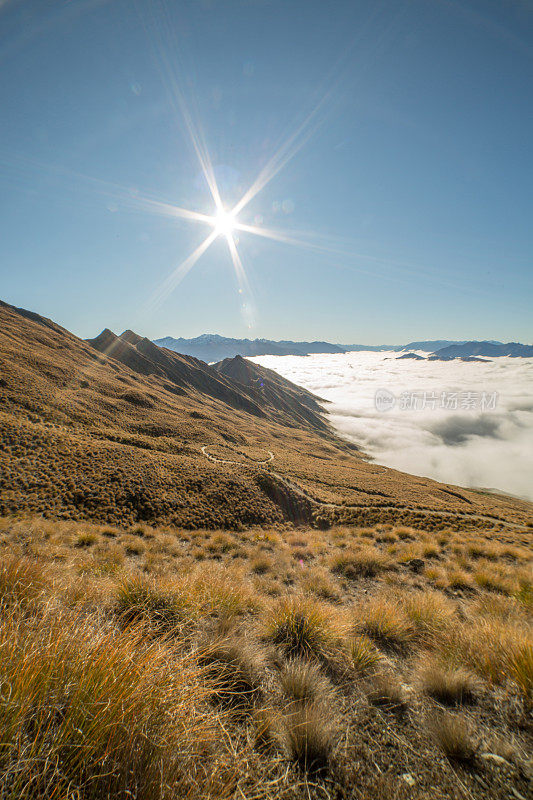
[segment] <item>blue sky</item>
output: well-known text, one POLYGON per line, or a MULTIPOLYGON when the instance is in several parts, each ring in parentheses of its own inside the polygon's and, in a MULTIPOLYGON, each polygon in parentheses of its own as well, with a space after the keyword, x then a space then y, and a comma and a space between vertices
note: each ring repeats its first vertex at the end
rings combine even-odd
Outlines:
POLYGON ((0 0, 0 298, 39 312, 86 338, 107 326, 119 332, 128 327, 152 338, 217 332, 223 335, 375 343, 437 338, 488 338, 532 342, 533 4, 528 0, 469 2, 446 0, 315 2, 311 0, 97 1, 0 0), (237 246, 250 286, 241 293, 224 236, 219 237, 170 294, 159 291, 167 277, 211 232, 211 226, 159 214, 146 198, 212 215, 215 206, 194 152, 183 114, 186 107, 196 132, 202 129, 224 203, 234 205, 278 149, 299 129, 289 161, 238 216, 239 221, 274 229, 300 243, 291 245, 240 231, 237 246))

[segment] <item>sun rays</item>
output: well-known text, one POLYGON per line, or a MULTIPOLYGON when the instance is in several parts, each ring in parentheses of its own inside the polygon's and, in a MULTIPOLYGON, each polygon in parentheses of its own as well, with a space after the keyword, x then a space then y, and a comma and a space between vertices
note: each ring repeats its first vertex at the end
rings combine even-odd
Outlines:
POLYGON ((251 201, 275 176, 286 164, 303 144, 298 141, 303 130, 310 136, 309 125, 316 114, 312 113, 278 150, 258 175, 239 201, 231 208, 227 208, 223 203, 210 157, 203 138, 194 124, 184 102, 183 96, 178 92, 178 105, 185 119, 186 127, 207 186, 210 192, 216 211, 211 215, 205 214, 148 198, 139 198, 139 202, 158 214, 206 224, 212 228, 209 234, 198 247, 176 266, 160 287, 156 290, 150 304, 153 308, 159 306, 165 299, 179 284, 215 240, 220 237, 226 240, 239 288, 239 293, 247 296, 243 299, 242 310, 250 325, 252 321, 253 298, 250 285, 237 246, 236 233, 241 232, 291 244, 301 244, 279 232, 255 225, 250 225, 238 219, 238 214, 242 212, 251 201))
POLYGON ((253 321, 253 299, 251 289, 242 260, 238 251, 236 233, 240 232, 257 236, 286 244, 315 249, 312 243, 260 225, 250 225, 238 217, 252 201, 290 161, 309 139, 320 123, 320 114, 328 97, 327 93, 321 98, 311 111, 286 139, 262 168, 237 203, 229 208, 224 204, 201 126, 195 123, 181 90, 173 79, 171 83, 176 108, 183 121, 215 208, 214 214, 210 215, 140 196, 136 199, 145 209, 164 216, 179 218, 208 225, 213 229, 199 246, 173 269, 171 273, 156 291, 150 304, 152 308, 157 307, 174 290, 216 239, 221 237, 226 239, 240 294, 245 294, 241 309, 249 324, 253 321))
POLYGON ((250 285, 238 248, 238 233, 257 236, 288 244, 304 244, 262 225, 250 224, 240 216, 251 202, 291 160, 305 144, 324 120, 324 109, 331 96, 331 83, 309 110, 292 129, 262 166, 258 168, 256 176, 237 202, 231 206, 222 195, 193 92, 187 92, 180 77, 179 47, 169 47, 168 37, 174 32, 164 8, 161 14, 145 21, 154 56, 167 87, 171 104, 174 110, 179 126, 183 128, 191 146, 192 153, 199 166, 211 198, 213 213, 207 214, 138 195, 132 202, 150 212, 206 225, 211 229, 205 239, 175 267, 165 280, 156 290, 149 304, 152 310, 163 302, 185 277, 218 237, 226 241, 241 297, 241 310, 250 323, 254 304, 250 285), (171 59, 168 54, 170 50, 176 55, 171 59))
POLYGON ((33 173, 37 169, 46 173, 57 183, 67 182, 70 192, 74 188, 78 195, 84 188, 104 196, 109 211, 129 210, 177 221, 183 221, 205 226, 207 235, 149 292, 139 311, 149 315, 158 309, 218 239, 226 242, 238 289, 241 312, 249 328, 253 326, 255 305, 251 287, 239 249, 241 238, 252 237, 317 253, 328 257, 328 269, 353 271, 383 281, 405 284, 415 276, 432 284, 466 291, 464 284, 442 271, 428 265, 411 264, 406 260, 361 252, 358 241, 316 231, 273 228, 263 224, 263 214, 249 214, 249 206, 301 150, 324 122, 333 94, 334 80, 325 86, 309 111, 294 122, 283 140, 273 147, 273 153, 260 164, 248 187, 241 187, 242 196, 231 204, 223 194, 222 180, 213 163, 193 92, 188 101, 178 79, 173 73, 173 66, 161 46, 159 50, 161 73, 167 80, 167 86, 177 125, 181 126, 191 147, 191 156, 198 164, 210 201, 195 209, 176 204, 170 199, 73 170, 63 165, 45 163, 32 158, 0 152, 0 165, 20 174, 33 173))

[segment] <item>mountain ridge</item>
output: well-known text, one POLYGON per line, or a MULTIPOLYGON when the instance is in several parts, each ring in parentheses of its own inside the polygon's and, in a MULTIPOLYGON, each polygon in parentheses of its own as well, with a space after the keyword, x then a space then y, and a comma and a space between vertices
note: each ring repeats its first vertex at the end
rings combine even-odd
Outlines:
POLYGON ((202 392, 235 408, 244 410, 258 417, 270 417, 288 425, 308 425, 325 431, 328 427, 322 418, 323 411, 318 398, 274 373, 250 362, 246 362, 247 380, 235 380, 235 370, 230 363, 212 366, 197 358, 165 349, 127 329, 119 337, 108 329, 104 329, 96 338, 87 340, 90 345, 100 352, 119 361, 131 369, 144 375, 156 375, 170 381, 173 392, 189 395, 193 392, 202 392), (276 385, 276 392, 271 387, 273 381, 276 385), (306 402, 302 403, 300 398, 305 398, 306 402), (312 411, 310 404, 312 397, 312 411))
POLYGON ((47 319, 4 303, 0 305, 0 516, 21 513, 127 527, 140 521, 185 528, 231 528, 267 524, 366 524, 392 521, 399 524, 478 525, 494 519, 494 525, 524 524, 531 519, 531 504, 504 497, 489 495, 392 470, 368 461, 352 444, 337 437, 331 429, 312 424, 321 401, 272 372, 242 359, 219 364, 218 370, 190 357, 179 356, 130 331, 119 337, 107 328, 90 344, 47 319), (242 398, 240 407, 230 403, 226 394, 230 390, 242 398))
POLYGON ((214 334, 203 334, 192 339, 165 337, 153 340, 156 345, 178 352, 194 356, 210 363, 238 355, 251 357, 265 355, 306 355, 312 353, 341 353, 345 351, 340 346, 324 342, 294 342, 286 340, 275 341, 264 339, 235 339, 214 334))
MULTIPOLYGON (((169 336, 152 340, 156 345, 173 351, 198 358, 209 364, 239 355, 247 358, 268 355, 293 355, 302 356, 314 354, 340 354, 350 352, 371 352, 419 350, 434 354, 443 348, 470 344, 465 340, 429 340, 415 341, 404 344, 383 345, 337 344, 324 341, 312 341, 272 340, 263 338, 249 339, 239 339, 206 333, 194 338, 176 338, 169 336)), ((501 345, 504 343, 494 340, 487 340, 490 345, 501 345)))
POLYGON ((433 360, 447 360, 455 358, 471 358, 479 356, 490 357, 533 357, 533 346, 515 342, 501 343, 497 343, 490 341, 471 341, 460 344, 451 345, 437 350, 431 356, 433 360))

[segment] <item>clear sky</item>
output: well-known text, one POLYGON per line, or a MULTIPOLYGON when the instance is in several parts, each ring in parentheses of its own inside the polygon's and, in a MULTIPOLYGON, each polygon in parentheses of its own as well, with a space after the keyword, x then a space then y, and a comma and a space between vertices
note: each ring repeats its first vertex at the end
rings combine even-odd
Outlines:
POLYGON ((533 176, 533 5, 531 0, 390 0, 165 0, 0 0, 0 298, 48 316, 85 338, 107 326, 118 332, 128 327, 152 338, 216 332, 227 336, 330 340, 345 343, 393 343, 430 338, 533 340, 532 198, 533 176), (193 137, 210 159, 224 206, 233 207, 264 168, 271 179, 236 216, 238 221, 292 240, 288 243, 236 229, 232 234, 248 281, 238 281, 225 235, 220 235, 171 292, 166 279, 214 229, 210 224, 174 216, 171 205, 212 216, 216 207, 193 146, 193 137))

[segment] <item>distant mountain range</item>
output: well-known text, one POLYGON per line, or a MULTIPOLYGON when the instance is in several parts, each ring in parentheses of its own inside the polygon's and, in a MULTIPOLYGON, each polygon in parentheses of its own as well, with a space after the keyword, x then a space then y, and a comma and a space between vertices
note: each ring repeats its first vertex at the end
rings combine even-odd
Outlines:
MULTIPOLYGON (((453 344, 433 351, 426 359, 418 353, 411 351, 398 356, 396 360, 405 359, 436 361, 443 361, 458 360, 470 362, 482 362, 490 358, 507 356, 524 358, 533 357, 533 346, 514 342, 504 343, 489 341, 472 341, 453 344)), ((412 348, 416 350, 421 348, 412 348)))
POLYGON ((478 356, 493 357, 503 356, 528 357, 533 356, 533 346, 516 343, 503 343, 495 340, 481 341, 426 340, 392 345, 336 344, 323 341, 310 342, 285 340, 277 341, 265 339, 241 339, 229 338, 214 334, 204 334, 195 338, 174 338, 170 336, 154 340, 154 344, 182 354, 192 356, 208 363, 212 363, 237 356, 250 357, 268 355, 292 355, 303 356, 313 354, 336 354, 359 351, 370 351, 374 352, 393 351, 397 352, 422 351, 428 353, 431 360, 449 360, 453 358, 473 358, 478 356))
POLYGON ((343 353, 347 349, 342 346, 323 342, 309 342, 275 341, 263 339, 238 339, 228 338, 215 334, 204 334, 198 337, 190 339, 167 337, 153 341, 157 345, 186 355, 190 355, 210 363, 239 355, 243 356, 280 355, 306 355, 314 353, 343 353))
POLYGON ((439 349, 430 356, 433 360, 450 360, 455 358, 472 359, 480 356, 492 358, 505 356, 516 357, 533 357, 533 346, 514 342, 504 343, 485 341, 480 342, 476 341, 471 341, 461 344, 455 344, 439 349))
POLYGON ((420 350, 433 352, 441 348, 464 343, 450 340, 442 340, 411 342, 404 345, 386 345, 336 344, 323 341, 315 341, 311 342, 286 340, 276 341, 265 339, 237 339, 224 337, 216 334, 204 334, 195 338, 174 338, 170 336, 154 340, 154 344, 185 355, 193 356, 206 362, 211 363, 238 355, 248 357, 267 355, 294 355, 303 356, 311 354, 336 354, 357 351, 372 351, 376 352, 387 351, 420 350))

